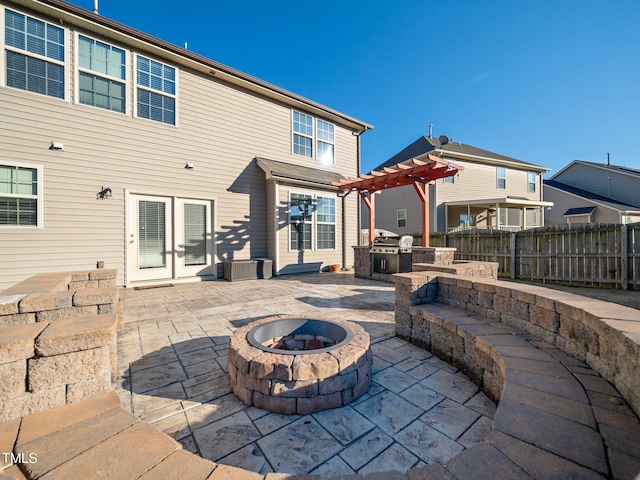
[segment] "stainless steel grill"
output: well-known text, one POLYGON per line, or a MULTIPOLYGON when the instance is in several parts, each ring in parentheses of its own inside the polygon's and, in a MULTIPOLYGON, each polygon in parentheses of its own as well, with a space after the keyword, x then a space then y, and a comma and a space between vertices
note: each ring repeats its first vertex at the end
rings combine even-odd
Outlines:
POLYGON ((410 272, 412 268, 412 256, 411 249, 413 241, 413 236, 404 235, 400 237, 396 236, 392 237, 377 237, 369 252, 372 254, 372 264, 374 273, 399 273, 410 272))

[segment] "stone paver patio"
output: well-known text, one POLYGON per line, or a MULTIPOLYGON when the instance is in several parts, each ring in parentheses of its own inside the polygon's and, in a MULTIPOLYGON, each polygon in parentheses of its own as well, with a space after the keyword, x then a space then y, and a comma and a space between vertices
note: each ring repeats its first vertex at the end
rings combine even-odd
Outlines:
POLYGON ((141 290, 123 289, 125 329, 118 337, 119 379, 116 390, 126 408, 179 441, 184 448, 216 462, 265 474, 275 472, 320 474, 323 478, 337 475, 407 469, 435 462, 443 462, 482 440, 490 430, 495 406, 467 377, 429 353, 394 336, 394 285, 357 278, 350 274, 328 273, 233 283, 222 281, 181 284, 141 290), (244 405, 231 392, 226 371, 229 336, 237 328, 258 319, 278 314, 303 315, 352 321, 362 325, 370 336, 374 357, 371 388, 368 393, 348 406, 304 416, 277 414, 244 405))

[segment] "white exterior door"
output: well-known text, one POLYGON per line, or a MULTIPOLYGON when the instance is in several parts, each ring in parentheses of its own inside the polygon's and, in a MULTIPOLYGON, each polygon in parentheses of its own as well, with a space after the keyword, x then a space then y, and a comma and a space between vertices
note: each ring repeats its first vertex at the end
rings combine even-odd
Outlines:
POLYGON ((173 273, 172 208, 171 198, 163 197, 131 195, 130 200, 128 239, 128 255, 129 261, 128 272, 130 281, 171 278, 173 273))
POLYGON ((127 242, 127 283, 141 281, 169 279, 202 275, 213 275, 212 261, 213 255, 212 224, 212 202, 208 201, 159 196, 130 194, 128 203, 127 242))

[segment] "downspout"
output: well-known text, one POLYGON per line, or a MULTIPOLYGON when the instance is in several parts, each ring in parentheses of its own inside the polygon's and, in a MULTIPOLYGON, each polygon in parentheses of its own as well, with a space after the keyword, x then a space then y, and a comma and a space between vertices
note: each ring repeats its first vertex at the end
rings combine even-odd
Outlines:
POLYGON ((276 181, 274 181, 274 205, 275 209, 274 216, 274 236, 273 240, 275 244, 273 267, 273 271, 274 275, 277 275, 279 271, 280 259, 279 232, 278 228, 280 219, 279 218, 278 200, 279 198, 279 183, 276 181))
MULTIPOLYGON (((346 224, 347 220, 346 207, 346 199, 347 195, 351 193, 351 190, 347 190, 347 191, 340 195, 342 200, 342 239, 343 243, 342 250, 342 266, 341 270, 346 272, 347 268, 347 252, 348 244, 347 246, 346 224)), ((358 213, 359 211, 359 201, 358 203, 358 213)))

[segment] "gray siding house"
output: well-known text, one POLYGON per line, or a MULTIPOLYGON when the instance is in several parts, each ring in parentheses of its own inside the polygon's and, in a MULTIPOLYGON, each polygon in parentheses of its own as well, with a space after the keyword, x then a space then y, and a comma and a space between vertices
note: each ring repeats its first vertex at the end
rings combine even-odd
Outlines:
POLYGON ((372 127, 366 123, 258 79, 60 0, 0 0, 0 224, 0 289, 37 273, 103 267, 118 269, 120 285, 220 277, 226 259, 272 258, 274 274, 317 271, 325 264, 353 265, 351 245, 357 244, 357 196, 338 197, 332 181, 359 174, 359 135, 372 127))
MULTIPOLYGON (((427 154, 435 155, 462 166, 464 170, 453 177, 437 180, 430 185, 430 232, 448 232, 470 228, 519 230, 544 225, 545 209, 552 204, 543 200, 541 176, 549 169, 457 142, 452 142, 443 136, 436 138, 423 136, 375 169, 380 170, 415 158, 419 159, 427 154)), ((412 186, 387 189, 381 192, 376 199, 376 228, 385 229, 400 234, 421 233, 421 202, 412 186)), ((368 212, 364 207, 361 224, 362 228, 367 228, 368 212)))
POLYGON ((554 207, 547 212, 546 223, 550 225, 564 223, 615 223, 626 224, 640 221, 640 170, 621 166, 576 160, 565 167, 549 179, 544 181, 544 192, 545 198, 554 202, 554 207))

